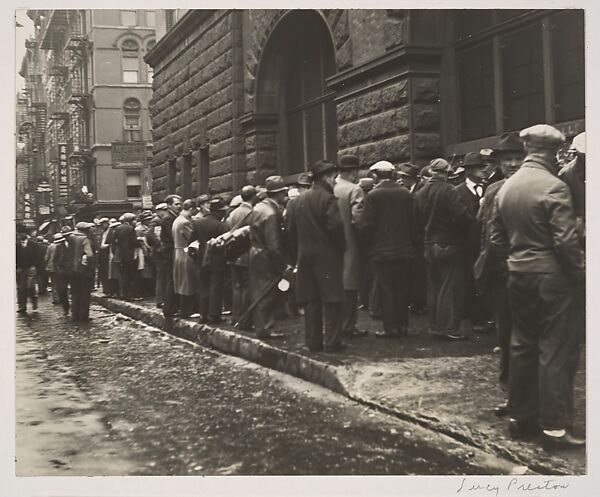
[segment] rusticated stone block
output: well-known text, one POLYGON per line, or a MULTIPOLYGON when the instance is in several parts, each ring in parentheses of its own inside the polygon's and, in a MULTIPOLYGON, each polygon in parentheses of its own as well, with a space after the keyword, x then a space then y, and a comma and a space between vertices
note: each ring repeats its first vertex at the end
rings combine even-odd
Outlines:
POLYGON ((438 133, 430 134, 415 134, 414 137, 415 157, 420 158, 434 158, 440 155, 440 138, 438 133))
POLYGON ((349 100, 351 101, 344 102, 337 105, 337 118, 339 123, 345 123, 350 121, 356 119, 357 115, 357 107, 356 100, 349 100))
POLYGON ((158 178, 165 177, 167 174, 168 166, 166 162, 156 162, 154 166, 153 164, 152 170, 153 178, 158 178))
POLYGON ((382 101, 380 92, 372 92, 368 94, 364 95, 357 98, 357 113, 359 117, 361 117, 369 115, 379 111, 382 109, 382 101))
POLYGON ((209 191, 212 193, 218 193, 230 191, 232 187, 232 174, 226 174, 226 175, 215 177, 211 177, 209 183, 209 191))
POLYGON ((341 46, 340 48, 336 50, 336 64, 339 71, 349 68, 352 64, 352 54, 351 45, 352 41, 349 37, 341 46))
POLYGON ((408 82, 405 80, 390 86, 386 87, 381 90, 381 99, 383 108, 386 109, 398 107, 407 103, 408 101, 408 82))
POLYGON ((439 128, 440 122, 439 110, 437 105, 423 105, 413 104, 413 122, 414 130, 431 130, 439 128))
POLYGON ((338 127, 338 131, 337 135, 338 145, 339 148, 345 148, 348 144, 348 132, 346 124, 338 127))
POLYGON ((232 156, 228 156, 220 159, 216 159, 211 161, 210 166, 210 175, 215 177, 224 175, 232 172, 232 160, 233 160, 232 156))
POLYGON ((381 155, 382 156, 376 160, 387 160, 391 162, 408 159, 410 156, 410 137, 407 135, 402 135, 380 141, 378 150, 381 155))
POLYGON ((210 145, 210 154, 211 162, 213 159, 217 159, 231 155, 233 151, 233 147, 232 140, 234 139, 228 139, 223 141, 215 143, 210 145))
POLYGON ((397 46, 401 46, 404 42, 405 30, 405 18, 401 15, 396 17, 388 17, 383 26, 385 48, 388 50, 397 46))
POLYGON ((371 136, 371 130, 368 124, 368 120, 361 120, 355 122, 349 123, 346 127, 347 132, 348 142, 352 144, 357 144, 363 142, 368 141, 371 136))
POLYGON ((416 102, 439 102, 439 79, 435 78, 416 78, 412 80, 412 99, 416 102))

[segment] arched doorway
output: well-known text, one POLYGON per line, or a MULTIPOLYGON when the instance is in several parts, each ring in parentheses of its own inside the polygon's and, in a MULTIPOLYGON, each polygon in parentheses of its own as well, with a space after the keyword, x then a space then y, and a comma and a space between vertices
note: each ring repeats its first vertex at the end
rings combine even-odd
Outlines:
POLYGON ((272 116, 271 129, 275 136, 277 167, 281 175, 291 176, 304 171, 310 165, 320 159, 336 160, 337 151, 337 121, 334 94, 327 86, 326 79, 335 73, 335 53, 329 30, 323 18, 315 11, 291 11, 280 20, 267 41, 259 67, 257 86, 256 109, 258 114, 272 116))

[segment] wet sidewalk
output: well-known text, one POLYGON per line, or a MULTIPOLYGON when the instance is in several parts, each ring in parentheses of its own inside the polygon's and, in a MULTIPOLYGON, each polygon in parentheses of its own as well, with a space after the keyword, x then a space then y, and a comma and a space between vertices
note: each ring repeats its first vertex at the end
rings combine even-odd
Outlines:
MULTIPOLYGON (((160 327, 179 336, 321 384, 360 402, 442 433, 527 467, 530 472, 546 474, 586 474, 586 455, 584 450, 548 454, 539 444, 512 440, 508 436, 507 419, 495 417, 492 409, 505 399, 497 381, 499 355, 493 352, 496 342, 495 333, 480 335, 472 333, 468 322, 463 330, 469 337, 467 341, 451 342, 435 340, 427 334, 426 316, 411 316, 410 328, 416 336, 390 339, 375 338, 372 333, 380 328, 380 322, 372 320, 366 312, 360 310, 358 327, 370 332, 367 336, 346 340, 348 348, 339 354, 309 352, 304 345, 304 331, 302 315, 278 321, 278 329, 285 333, 285 338, 264 343, 256 340, 252 333, 241 332, 226 323, 217 327, 198 325, 195 321, 177 319, 166 322, 152 301, 125 302, 96 295, 95 300, 111 309, 160 327)), ((576 418, 574 433, 585 435, 585 350, 581 350, 582 359, 576 380, 576 418)))

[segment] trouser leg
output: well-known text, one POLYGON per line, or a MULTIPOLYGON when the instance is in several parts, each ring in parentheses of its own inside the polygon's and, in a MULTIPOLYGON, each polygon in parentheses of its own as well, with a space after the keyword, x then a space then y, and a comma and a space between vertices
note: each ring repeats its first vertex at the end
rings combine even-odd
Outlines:
POLYGON ((379 318, 382 314, 381 291, 376 272, 372 264, 371 266, 372 276, 372 280, 369 297, 369 304, 370 312, 371 316, 379 318))
POLYGON ((165 317, 171 317, 177 312, 177 298, 174 290, 173 269, 173 260, 171 259, 165 262, 164 271, 164 280, 165 284, 164 289, 164 296, 163 313, 165 317))
POLYGON ((72 310, 73 320, 77 321, 81 319, 81 300, 83 288, 82 287, 82 277, 78 275, 72 275, 70 279, 71 283, 72 310))
POLYGON ((534 420, 538 418, 539 412, 538 367, 539 362, 538 351, 538 341, 535 328, 535 315, 537 304, 536 287, 532 288, 527 276, 514 273, 509 276, 508 285, 508 293, 513 322, 510 350, 509 385, 509 400, 511 417, 518 420, 534 420))
POLYGON ((344 290, 344 300, 342 308, 342 332, 345 334, 352 334, 356 330, 357 316, 357 308, 358 292, 355 290, 344 290))
POLYGON ((224 281, 224 272, 220 270, 210 270, 209 293, 209 304, 208 315, 214 319, 219 319, 221 316, 223 305, 224 281))
POLYGON ((91 292, 93 287, 94 281, 94 277, 82 277, 81 288, 80 308, 79 315, 80 320, 86 320, 89 318, 90 300, 91 292))
POLYGON ((314 300, 304 304, 305 337, 306 346, 312 351, 323 350, 323 326, 322 305, 320 300, 314 300))
POLYGON ((341 331, 342 303, 336 303, 325 303, 322 305, 323 309, 323 322, 324 326, 323 335, 323 345, 325 350, 334 350, 341 345, 341 331))
POLYGON ((409 286, 410 270, 409 272, 410 263, 408 259, 400 259, 393 262, 393 270, 395 294, 394 307, 396 328, 399 330, 408 327, 409 321, 408 305, 409 301, 409 286))
POLYGON ((507 386, 508 384, 510 359, 510 342, 512 330, 512 319, 508 301, 507 284, 506 279, 499 276, 492 282, 491 295, 496 323, 498 344, 500 351, 499 380, 502 385, 507 386))
POLYGON ((66 315, 69 311, 70 305, 68 295, 68 280, 66 275, 62 274, 59 275, 55 273, 55 280, 52 285, 55 286, 58 294, 58 299, 63 309, 63 311, 66 315))
POLYGON ((276 289, 271 289, 257 305, 256 304, 254 315, 254 321, 257 337, 261 338, 269 334, 275 322, 274 311, 274 303, 276 300, 276 289))
POLYGON ((376 261, 374 265, 375 276, 379 286, 380 292, 381 312, 384 331, 390 333, 397 331, 395 319, 396 312, 394 308, 395 300, 395 295, 396 289, 394 284, 393 263, 389 261, 376 261))

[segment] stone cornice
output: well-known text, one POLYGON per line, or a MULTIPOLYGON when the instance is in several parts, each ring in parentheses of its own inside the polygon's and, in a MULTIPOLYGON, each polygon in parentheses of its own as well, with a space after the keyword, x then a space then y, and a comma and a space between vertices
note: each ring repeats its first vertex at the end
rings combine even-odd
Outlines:
POLYGON ((184 15, 163 37, 159 39, 155 46, 147 53, 144 59, 151 67, 156 67, 159 61, 176 48, 187 36, 190 30, 196 27, 215 12, 215 9, 194 10, 187 11, 184 15))

